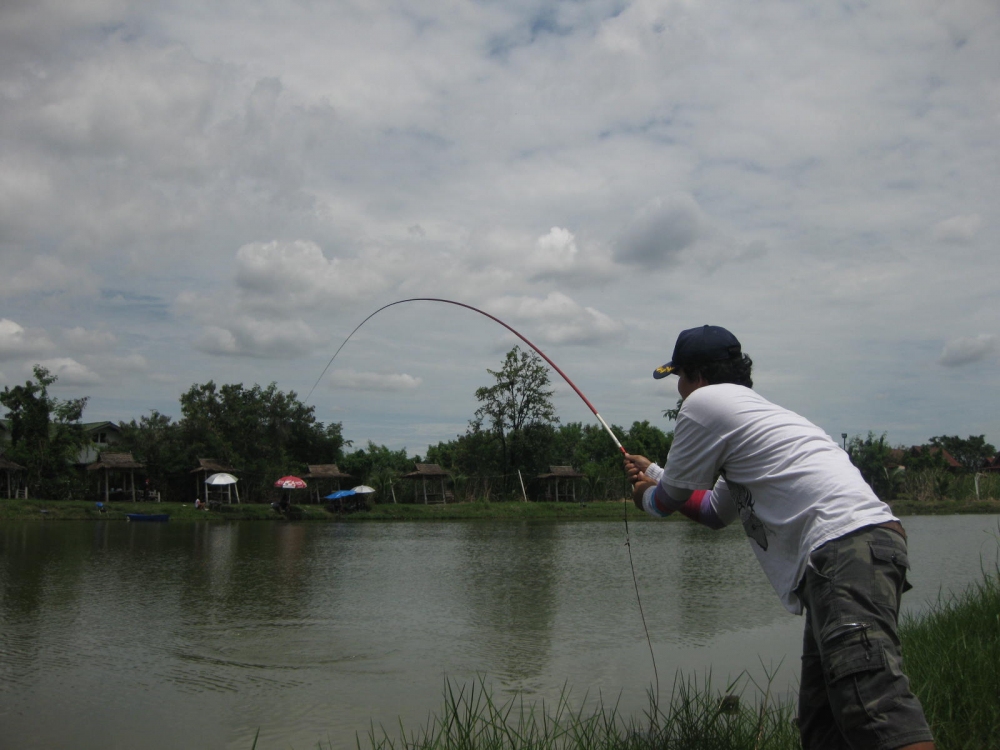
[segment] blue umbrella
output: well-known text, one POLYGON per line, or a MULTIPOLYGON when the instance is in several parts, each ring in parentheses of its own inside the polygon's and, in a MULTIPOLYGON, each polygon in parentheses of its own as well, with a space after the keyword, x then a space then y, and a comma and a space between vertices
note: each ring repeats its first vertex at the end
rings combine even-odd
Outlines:
POLYGON ((327 500, 332 500, 355 496, 357 493, 353 490, 341 490, 333 493, 323 498, 327 500))

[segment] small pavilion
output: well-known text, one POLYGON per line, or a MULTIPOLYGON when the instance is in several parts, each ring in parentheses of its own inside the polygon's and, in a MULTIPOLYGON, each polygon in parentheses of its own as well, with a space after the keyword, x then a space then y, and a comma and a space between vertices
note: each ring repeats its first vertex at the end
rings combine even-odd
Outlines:
POLYGON ((341 489, 341 480, 353 479, 351 475, 341 472, 337 464, 327 464, 323 465, 308 465, 309 472, 301 478, 312 480, 309 485, 317 503, 326 495, 341 489))
POLYGON ((130 491, 132 503, 136 501, 136 493, 134 477, 135 470, 142 470, 146 467, 141 463, 134 460, 131 453, 117 453, 103 452, 97 461, 87 466, 87 471, 103 471, 104 501, 110 502, 112 476, 116 479, 116 491, 120 491, 124 495, 125 491, 130 491), (125 477, 128 476, 128 488, 126 488, 125 477))
POLYGON ((558 502, 563 500, 577 502, 576 488, 579 480, 586 476, 570 466, 550 466, 550 471, 546 474, 539 475, 537 479, 542 482, 545 489, 544 494, 544 500, 558 502))
POLYGON ((207 503, 209 499, 209 486, 204 482, 210 475, 218 473, 224 473, 235 474, 234 470, 230 467, 215 460, 210 458, 198 458, 199 466, 189 472, 195 476, 196 486, 195 498, 200 498, 207 503))
MULTIPOLYGON (((21 492, 21 473, 26 469, 15 462, 13 462, 0 455, 0 473, 5 479, 0 487, 4 488, 6 493, 4 497, 9 499, 19 497, 21 492)), ((25 498, 27 498, 27 487, 23 489, 25 498)))
POLYGON ((415 463, 416 471, 406 474, 404 478, 412 480, 414 489, 414 503, 435 504, 447 502, 446 481, 451 475, 437 464, 427 464, 415 463))

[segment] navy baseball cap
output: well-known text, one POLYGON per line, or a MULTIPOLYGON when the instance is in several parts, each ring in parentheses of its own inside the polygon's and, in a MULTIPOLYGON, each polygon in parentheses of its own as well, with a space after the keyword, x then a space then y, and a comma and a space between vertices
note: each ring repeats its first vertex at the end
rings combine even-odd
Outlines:
POLYGON ((697 364, 740 357, 742 353, 741 344, 732 333, 722 327, 706 325, 701 327, 684 330, 678 336, 670 362, 654 370, 654 379, 660 379, 674 373, 685 365, 697 364))

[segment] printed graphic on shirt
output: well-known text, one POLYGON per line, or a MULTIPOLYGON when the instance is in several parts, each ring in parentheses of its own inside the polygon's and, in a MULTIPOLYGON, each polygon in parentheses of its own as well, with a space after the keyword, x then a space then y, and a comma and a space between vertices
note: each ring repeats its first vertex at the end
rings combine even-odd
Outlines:
POLYGON ((746 535, 754 541, 764 550, 768 550, 768 540, 765 526, 754 511, 754 501, 748 488, 726 478, 726 483, 730 491, 733 500, 738 510, 740 518, 745 530, 746 535))

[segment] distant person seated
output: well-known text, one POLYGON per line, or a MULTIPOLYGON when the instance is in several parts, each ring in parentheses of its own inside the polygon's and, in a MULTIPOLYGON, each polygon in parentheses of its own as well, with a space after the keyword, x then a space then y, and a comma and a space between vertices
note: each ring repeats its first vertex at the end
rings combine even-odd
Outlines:
POLYGON ((205 508, 205 504, 200 498, 196 498, 194 505, 196 510, 200 510, 205 508))

